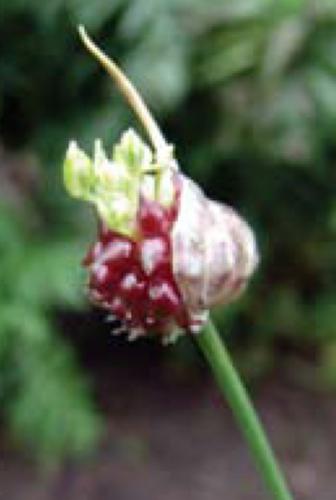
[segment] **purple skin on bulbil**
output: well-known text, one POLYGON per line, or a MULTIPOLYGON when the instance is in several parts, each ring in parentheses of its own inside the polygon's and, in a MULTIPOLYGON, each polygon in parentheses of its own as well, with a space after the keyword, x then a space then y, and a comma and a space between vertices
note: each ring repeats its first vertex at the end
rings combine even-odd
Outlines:
POLYGON ((179 198, 177 189, 173 206, 166 208, 162 207, 158 202, 141 197, 138 212, 136 237, 130 238, 109 229, 101 222, 97 241, 93 246, 84 260, 84 265, 88 267, 90 275, 89 280, 89 286, 90 296, 94 302, 106 309, 124 324, 127 330, 138 336, 143 335, 147 332, 154 332, 158 334, 169 334, 172 326, 187 330, 189 326, 188 314, 174 277, 172 266, 171 230, 177 215, 179 198))

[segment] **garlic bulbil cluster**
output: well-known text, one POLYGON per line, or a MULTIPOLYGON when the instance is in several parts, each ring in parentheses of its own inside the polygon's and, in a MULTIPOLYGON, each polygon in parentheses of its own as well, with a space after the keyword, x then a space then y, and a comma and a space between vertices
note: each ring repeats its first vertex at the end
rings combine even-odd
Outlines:
POLYGON ((91 299, 122 321, 132 337, 144 335, 149 331, 158 332, 166 338, 182 330, 195 332, 199 331, 207 319, 210 307, 232 301, 245 286, 248 279, 256 267, 258 258, 254 236, 248 225, 229 207, 208 199, 195 183, 180 172, 170 149, 165 151, 165 155, 155 155, 132 129, 123 134, 119 143, 114 147, 112 156, 109 160, 100 141, 96 141, 92 160, 72 141, 69 146, 64 163, 64 177, 66 188, 72 196, 88 201, 96 207, 100 223, 98 238, 85 260, 89 273, 89 289, 91 299))

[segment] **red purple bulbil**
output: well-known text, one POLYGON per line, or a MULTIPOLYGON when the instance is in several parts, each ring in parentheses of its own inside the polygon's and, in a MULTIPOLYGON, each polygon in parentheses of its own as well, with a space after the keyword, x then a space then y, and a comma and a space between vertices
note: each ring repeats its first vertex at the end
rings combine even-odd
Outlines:
POLYGON ((172 252, 170 238, 170 231, 177 214, 178 202, 178 195, 171 208, 165 208, 157 202, 143 198, 140 199, 137 221, 138 234, 133 239, 107 229, 101 222, 97 241, 89 251, 83 263, 90 270, 89 285, 90 296, 94 302, 106 309, 119 320, 131 332, 138 335, 142 335, 149 331, 164 335, 168 333, 173 325, 185 329, 188 325, 188 316, 180 293, 175 281, 172 268, 172 252))

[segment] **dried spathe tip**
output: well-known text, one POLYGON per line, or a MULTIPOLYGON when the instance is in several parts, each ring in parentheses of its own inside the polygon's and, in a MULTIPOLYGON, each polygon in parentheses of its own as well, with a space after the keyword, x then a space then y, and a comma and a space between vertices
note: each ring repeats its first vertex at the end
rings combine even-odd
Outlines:
POLYGON ((88 50, 102 65, 111 77, 144 127, 150 139, 155 150, 164 150, 168 147, 160 129, 142 98, 136 89, 116 64, 105 54, 99 48, 91 39, 88 35, 83 25, 79 25, 78 31, 82 41, 88 50))

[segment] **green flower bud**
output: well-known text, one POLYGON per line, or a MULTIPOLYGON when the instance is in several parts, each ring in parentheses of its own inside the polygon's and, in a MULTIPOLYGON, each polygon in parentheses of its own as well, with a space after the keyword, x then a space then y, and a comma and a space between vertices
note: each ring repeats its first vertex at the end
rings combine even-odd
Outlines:
POLYGON ((94 146, 94 153, 93 166, 95 178, 95 194, 100 197, 108 197, 115 191, 120 189, 120 175, 123 170, 124 174, 129 183, 129 177, 125 168, 116 165, 113 161, 108 159, 100 139, 96 139, 94 146))
POLYGON ((119 144, 114 147, 113 156, 113 160, 117 163, 127 165, 130 175, 138 175, 152 164, 153 156, 150 149, 141 139, 133 129, 130 129, 123 133, 119 144))
POLYGON ((89 200, 94 181, 94 171, 92 161, 77 145, 76 141, 71 141, 68 147, 65 158, 63 167, 64 183, 67 190, 74 197, 89 200))

